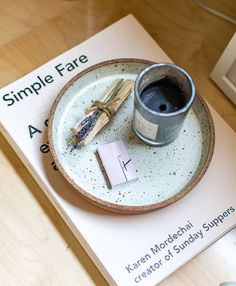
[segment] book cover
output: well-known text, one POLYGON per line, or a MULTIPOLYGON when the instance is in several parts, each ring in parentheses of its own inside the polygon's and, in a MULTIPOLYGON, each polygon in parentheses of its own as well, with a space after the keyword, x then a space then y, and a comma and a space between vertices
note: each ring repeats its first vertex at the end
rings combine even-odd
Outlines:
POLYGON ((108 281, 112 285, 155 285, 236 225, 236 181, 235 174, 236 158, 235 153, 236 135, 215 111, 211 108, 215 126, 216 136, 215 150, 211 164, 204 177, 200 182, 187 196, 167 207, 143 215, 119 215, 101 209, 92 205, 81 198, 78 194, 66 181, 57 169, 50 153, 47 136, 47 127, 49 112, 56 96, 65 83, 82 70, 96 63, 110 59, 128 57, 141 58, 159 62, 172 62, 168 57, 131 14, 82 43, 52 60, 11 84, 1 89, 0 94, 0 111, 1 131, 23 161, 50 200, 108 281), (103 49, 94 49, 94 47, 103 45, 103 49))

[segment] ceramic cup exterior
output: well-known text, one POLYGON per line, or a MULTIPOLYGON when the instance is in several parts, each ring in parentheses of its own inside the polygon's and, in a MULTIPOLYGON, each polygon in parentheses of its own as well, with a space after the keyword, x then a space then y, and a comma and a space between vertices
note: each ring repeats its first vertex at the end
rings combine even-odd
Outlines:
POLYGON ((134 107, 133 124, 134 130, 137 135, 143 142, 153 146, 163 146, 169 144, 177 138, 183 125, 184 120, 195 98, 195 85, 190 75, 183 69, 175 64, 167 63, 157 63, 149 66, 140 72, 135 82, 134 91, 134 107), (173 112, 166 113, 154 111, 154 110, 147 107, 142 101, 140 95, 145 88, 151 84, 163 79, 167 79, 175 83, 181 91, 181 96, 184 96, 184 106, 173 112))

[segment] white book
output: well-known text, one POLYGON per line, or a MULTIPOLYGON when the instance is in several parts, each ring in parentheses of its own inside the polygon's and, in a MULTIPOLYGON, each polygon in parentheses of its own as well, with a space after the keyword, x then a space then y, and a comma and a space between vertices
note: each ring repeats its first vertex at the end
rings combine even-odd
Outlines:
POLYGON ((13 83, 1 89, 0 94, 0 112, 1 130, 9 142, 40 185, 45 193, 108 281, 112 285, 155 285, 192 258, 236 225, 236 178, 235 174, 236 160, 235 152, 236 140, 236 135, 215 111, 211 108, 215 126, 216 136, 216 144, 212 161, 204 177, 190 193, 175 203, 164 208, 143 215, 118 215, 94 206, 82 199, 76 191, 72 189, 59 171, 55 171, 55 166, 48 147, 46 127, 50 109, 56 96, 63 85, 77 73, 94 64, 108 59, 128 57, 148 59, 153 61, 171 62, 168 57, 135 19, 133 16, 127 16, 91 38, 45 64, 13 83), (58 71, 76 59, 78 64, 74 69, 58 71), (180 247, 186 239, 192 242, 184 247, 180 247), (36 91, 32 94, 27 87, 36 91), (191 241, 190 236, 197 238, 191 241), (184 233, 183 228, 189 229, 184 233), (178 232, 178 238, 174 235, 178 232), (94 47, 103 47, 100 49, 94 47))

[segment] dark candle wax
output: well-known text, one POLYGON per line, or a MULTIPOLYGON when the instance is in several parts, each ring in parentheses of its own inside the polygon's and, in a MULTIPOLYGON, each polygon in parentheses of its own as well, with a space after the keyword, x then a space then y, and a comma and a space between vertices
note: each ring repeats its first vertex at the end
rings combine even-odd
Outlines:
POLYGON ((143 103, 150 109, 157 112, 165 113, 169 113, 174 112, 184 107, 185 103, 185 97, 183 92, 180 88, 180 87, 166 78, 164 78, 160 80, 152 83, 147 86, 141 93, 140 98, 143 103))

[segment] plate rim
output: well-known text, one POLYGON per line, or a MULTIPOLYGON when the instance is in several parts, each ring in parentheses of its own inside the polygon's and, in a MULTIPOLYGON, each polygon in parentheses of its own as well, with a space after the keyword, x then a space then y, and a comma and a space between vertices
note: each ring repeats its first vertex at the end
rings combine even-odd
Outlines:
POLYGON ((117 204, 103 200, 91 194, 76 184, 74 181, 67 173, 64 169, 57 156, 53 141, 52 131, 53 121, 56 110, 59 103, 61 99, 66 92, 75 82, 88 73, 96 69, 106 66, 115 64, 130 63, 135 63, 149 65, 156 63, 156 62, 144 59, 136 58, 118 58, 100 62, 89 67, 80 72, 70 79, 62 88, 57 95, 54 101, 49 113, 48 128, 48 137, 50 150, 54 160, 60 172, 69 183, 83 198, 97 206, 101 207, 107 210, 119 213, 128 214, 136 214, 148 212, 164 207, 173 203, 180 199, 189 193, 199 182, 205 174, 209 166, 213 156, 215 144, 215 129, 213 119, 210 111, 205 100, 196 88, 196 96, 200 102, 206 114, 208 121, 210 133, 209 135, 210 139, 209 150, 205 161, 198 175, 187 187, 183 188, 180 192, 173 196, 161 202, 140 206, 134 206, 121 204, 117 204))

